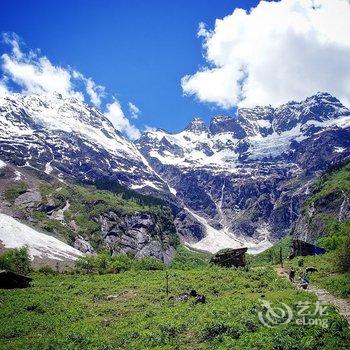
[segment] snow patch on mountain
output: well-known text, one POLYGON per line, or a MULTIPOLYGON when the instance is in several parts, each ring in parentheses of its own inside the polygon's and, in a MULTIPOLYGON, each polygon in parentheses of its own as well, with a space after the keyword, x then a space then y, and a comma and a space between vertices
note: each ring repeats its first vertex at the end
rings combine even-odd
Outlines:
POLYGON ((60 261, 69 260, 76 260, 78 257, 83 255, 83 253, 63 242, 53 237, 37 231, 7 215, 0 213, 0 242, 7 248, 19 248, 24 246, 28 247, 30 256, 32 260, 36 257, 42 258, 46 258, 60 261))
POLYGON ((185 210, 191 214, 194 218, 204 226, 206 234, 204 238, 199 241, 195 243, 186 243, 187 246, 196 250, 204 251, 212 253, 217 253, 220 249, 230 248, 235 249, 244 247, 248 247, 248 253, 253 254, 257 254, 267 249, 273 245, 268 239, 269 231, 264 227, 260 229, 260 230, 263 235, 263 239, 260 241, 255 240, 241 237, 237 237, 233 234, 226 228, 219 230, 214 228, 202 217, 197 214, 193 211, 186 207, 185 206, 185 210))
POLYGON ((166 165, 171 165, 184 168, 202 168, 213 167, 219 170, 230 172, 235 169, 240 157, 246 155, 251 160, 262 160, 266 158, 277 157, 290 150, 292 140, 299 143, 310 136, 309 126, 320 127, 319 132, 332 127, 346 128, 350 126, 350 111, 342 105, 337 99, 326 93, 319 93, 301 102, 291 102, 278 108, 266 107, 245 108, 239 109, 235 117, 221 116, 214 117, 209 130, 201 119, 196 118, 182 131, 178 133, 169 133, 160 129, 147 132, 136 143, 138 148, 147 152, 147 158, 151 157, 166 165))
POLYGON ((147 187, 150 187, 160 191, 163 190, 157 186, 157 185, 150 181, 144 181, 144 182, 138 185, 133 184, 132 186, 131 184, 131 189, 135 190, 147 187))

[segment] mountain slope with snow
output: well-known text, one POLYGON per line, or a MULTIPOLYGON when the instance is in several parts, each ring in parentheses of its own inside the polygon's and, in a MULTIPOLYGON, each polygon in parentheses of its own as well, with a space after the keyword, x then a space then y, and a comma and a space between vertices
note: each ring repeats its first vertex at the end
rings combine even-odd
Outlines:
POLYGON ((331 164, 350 156, 350 111, 335 98, 327 93, 319 93, 300 102, 290 102, 277 108, 261 107, 238 109, 236 117, 218 116, 213 118, 208 128, 201 119, 196 118, 180 133, 168 133, 162 129, 145 133, 135 144, 153 168, 173 190, 177 198, 202 224, 204 240, 190 243, 196 249, 213 251, 228 246, 227 241, 231 242, 231 246, 250 246, 252 251, 260 246, 266 247, 289 231, 298 216, 301 202, 308 192, 308 188, 322 170, 331 164))
POLYGON ((74 98, 63 98, 60 94, 30 95, 16 94, 5 94, 0 99, 0 152, 1 158, 19 166, 30 166, 62 178, 69 178, 80 181, 91 182, 101 179, 115 180, 127 186, 136 185, 142 187, 146 181, 157 188, 165 187, 162 182, 148 165, 146 161, 133 144, 116 131, 111 122, 94 107, 89 106, 74 98))
POLYGON ((36 259, 43 262, 52 261, 64 262, 76 260, 78 257, 84 255, 80 251, 57 239, 44 233, 39 232, 7 215, 0 213, 0 243, 3 247, 8 249, 13 248, 19 248, 24 246, 28 247, 29 253, 32 260, 36 259))
MULTIPOLYGON (((239 109, 235 116, 215 116, 208 127, 200 118, 196 118, 180 133, 171 133, 161 130, 146 132, 136 143, 131 143, 115 130, 110 121, 94 107, 89 106, 73 98, 62 98, 59 94, 41 95, 8 94, 0 98, 0 168, 6 163, 25 169, 36 171, 46 176, 65 182, 94 184, 107 189, 117 183, 142 193, 162 198, 170 206, 178 235, 184 243, 197 249, 214 252, 222 248, 248 246, 250 252, 258 252, 270 246, 275 240, 289 232, 299 214, 301 203, 308 194, 310 186, 325 168, 350 156, 350 111, 335 98, 327 93, 319 93, 300 102, 290 102, 277 108, 271 106, 239 109)), ((136 214, 132 220, 142 220, 136 214)))

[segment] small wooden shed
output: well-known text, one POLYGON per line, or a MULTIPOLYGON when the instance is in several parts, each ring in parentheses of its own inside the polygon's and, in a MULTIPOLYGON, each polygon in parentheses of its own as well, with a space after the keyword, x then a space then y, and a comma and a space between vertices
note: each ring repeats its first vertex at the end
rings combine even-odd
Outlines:
POLYGON ((24 276, 11 271, 5 270, 0 270, 0 288, 3 289, 24 288, 28 287, 30 282, 33 280, 30 277, 24 276))
POLYGON ((291 251, 292 249, 291 256, 292 258, 298 256, 319 255, 323 255, 326 251, 325 249, 304 241, 296 239, 292 241, 291 251))
POLYGON ((221 250, 214 255, 211 259, 211 262, 218 265, 225 267, 242 267, 246 266, 245 253, 249 250, 245 247, 242 248, 232 249, 230 248, 221 250))

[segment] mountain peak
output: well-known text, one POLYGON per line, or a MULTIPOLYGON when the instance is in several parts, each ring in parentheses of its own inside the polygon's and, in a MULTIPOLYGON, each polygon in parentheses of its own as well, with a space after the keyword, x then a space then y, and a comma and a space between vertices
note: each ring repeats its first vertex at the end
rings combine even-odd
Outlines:
POLYGON ((212 118, 210 125, 210 131, 212 134, 216 134, 228 132, 233 133, 235 138, 241 139, 245 137, 246 135, 245 131, 243 129, 239 124, 237 121, 237 119, 229 116, 216 116, 212 118))
POLYGON ((208 128, 202 118, 196 117, 192 119, 192 120, 187 126, 185 129, 186 131, 190 131, 196 134, 200 134, 204 132, 208 133, 209 132, 208 128))
POLYGON ((326 103, 341 104, 339 100, 328 92, 317 92, 316 94, 309 97, 305 99, 305 101, 306 103, 312 101, 314 101, 318 103, 326 103))

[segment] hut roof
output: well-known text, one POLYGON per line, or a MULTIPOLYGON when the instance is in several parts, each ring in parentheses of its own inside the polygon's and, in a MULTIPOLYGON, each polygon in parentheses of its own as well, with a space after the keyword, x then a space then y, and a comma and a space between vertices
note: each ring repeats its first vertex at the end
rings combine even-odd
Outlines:
POLYGON ((211 262, 222 266, 231 267, 229 266, 241 267, 245 266, 246 262, 245 261, 245 252, 246 254, 248 248, 244 247, 242 248, 232 249, 230 248, 221 250, 214 255, 211 259, 211 262))
POLYGON ((325 253, 326 249, 319 247, 314 244, 304 241, 297 239, 296 239, 292 241, 292 247, 294 252, 297 253, 301 253, 301 255, 321 255, 325 253))
POLYGON ((8 270, 0 270, 0 288, 6 289, 17 288, 23 288, 27 287, 32 280, 31 278, 8 270))
POLYGON ((223 249, 216 253, 215 256, 219 257, 226 256, 238 256, 243 254, 247 252, 248 248, 244 247, 240 248, 233 249, 231 248, 223 249))

